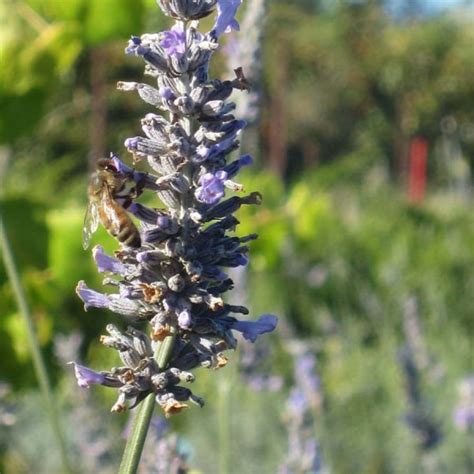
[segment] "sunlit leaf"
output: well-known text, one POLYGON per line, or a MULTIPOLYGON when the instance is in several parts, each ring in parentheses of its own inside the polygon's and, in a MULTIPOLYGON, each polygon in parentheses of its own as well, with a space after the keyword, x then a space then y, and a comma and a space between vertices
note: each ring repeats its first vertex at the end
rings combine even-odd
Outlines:
POLYGON ((88 3, 87 14, 84 27, 84 35, 86 43, 90 45, 94 45, 108 41, 118 39, 125 40, 133 34, 138 34, 142 31, 144 9, 141 1, 133 0, 101 0, 88 3))
POLYGON ((89 0, 27 0, 27 3, 33 11, 42 16, 48 21, 78 20, 82 20, 89 0))
POLYGON ((19 361, 25 362, 29 357, 29 346, 25 342, 27 334, 23 319, 19 313, 13 313, 5 316, 2 322, 2 326, 8 335, 10 343, 14 351, 14 357, 19 361))
POLYGON ((0 143, 12 144, 18 137, 31 133, 44 111, 44 105, 46 97, 46 91, 39 89, 33 89, 22 95, 8 94, 0 94, 0 108, 2 112, 0 115, 0 143))
POLYGON ((47 268, 47 250, 49 233, 44 220, 45 214, 45 209, 41 204, 31 201, 26 198, 10 198, 1 202, 0 205, 8 236, 12 246, 15 258, 20 270, 31 267, 39 269, 47 268))

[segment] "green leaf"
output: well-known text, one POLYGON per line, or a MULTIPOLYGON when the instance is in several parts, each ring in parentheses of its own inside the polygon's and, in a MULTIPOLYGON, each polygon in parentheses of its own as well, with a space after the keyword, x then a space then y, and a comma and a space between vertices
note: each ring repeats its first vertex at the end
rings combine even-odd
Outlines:
POLYGON ((36 12, 47 20, 59 21, 77 20, 82 21, 87 6, 88 0, 28 0, 28 5, 36 12))
POLYGON ((132 0, 101 0, 88 3, 88 9, 84 27, 84 34, 85 42, 90 45, 96 45, 108 41, 118 39, 122 40, 134 34, 140 34, 143 28, 143 17, 144 10, 142 1, 132 0))
POLYGON ((80 32, 76 23, 56 23, 47 26, 39 34, 35 34, 28 42, 22 42, 12 37, 9 44, 4 45, 2 53, 11 66, 3 73, 2 82, 2 87, 5 91, 19 95, 24 94, 35 88, 53 88, 58 77, 68 71, 76 60, 82 48, 79 36, 80 32))
POLYGON ((22 95, 7 94, 2 95, 0 90, 0 109, 2 112, 0 115, 0 143, 4 143, 11 144, 21 136, 31 133, 38 121, 43 116, 44 106, 46 96, 45 91, 40 89, 33 89, 22 95))
POLYGON ((0 203, 0 207, 4 220, 9 239, 11 243, 17 264, 20 270, 31 267, 39 269, 45 269, 47 265, 48 230, 44 221, 44 207, 40 204, 24 198, 12 198, 4 200, 0 203))

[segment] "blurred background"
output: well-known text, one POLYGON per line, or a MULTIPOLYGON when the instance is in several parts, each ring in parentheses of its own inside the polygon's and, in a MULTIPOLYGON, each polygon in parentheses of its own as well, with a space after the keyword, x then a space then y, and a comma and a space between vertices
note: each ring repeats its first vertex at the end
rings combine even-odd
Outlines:
MULTIPOLYGON (((214 62, 214 77, 232 78, 231 69, 241 65, 254 88, 235 97, 240 115, 248 120, 241 151, 253 154, 256 164, 241 178, 249 191, 258 190, 265 196, 261 207, 240 211, 240 234, 257 231, 261 238, 251 246, 250 268, 233 274, 237 284, 232 300, 247 303, 253 316, 269 311, 281 317, 278 331, 251 347, 244 342, 223 371, 198 370, 195 392, 207 400, 204 409, 191 408, 168 423, 155 418, 141 473, 179 472, 159 464, 168 461, 202 473, 470 473, 474 471, 474 376, 473 357, 474 233, 472 178, 474 167, 474 7, 472 1, 452 0, 271 0, 245 0, 240 16, 242 35, 228 35, 214 62)), ((113 151, 130 163, 122 142, 128 137, 140 134, 139 119, 151 110, 134 95, 115 90, 116 81, 152 81, 143 77, 143 62, 122 53, 130 35, 165 30, 170 24, 152 0, 1 0, 0 7, 0 195, 1 210, 51 378, 69 455, 78 472, 117 472, 127 416, 108 413, 116 392, 102 388, 80 391, 66 362, 77 359, 99 370, 118 364, 114 353, 97 342, 107 323, 123 325, 117 316, 97 310, 86 312, 73 290, 80 279, 97 289, 102 282, 81 242, 88 174, 97 159, 113 151)), ((7 473, 63 473, 35 378, 26 333, 4 266, 0 260, 0 471, 7 473)), ((112 251, 116 243, 101 230, 94 240, 112 251)))

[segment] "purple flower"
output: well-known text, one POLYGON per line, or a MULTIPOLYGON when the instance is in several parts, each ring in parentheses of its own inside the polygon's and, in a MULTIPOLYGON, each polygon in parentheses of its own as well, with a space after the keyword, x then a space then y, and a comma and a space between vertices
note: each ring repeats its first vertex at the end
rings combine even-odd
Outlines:
POLYGON ((138 137, 131 137, 133 138, 128 138, 124 141, 124 145, 127 149, 135 152, 138 146, 138 137))
POLYGON ((453 414, 453 420, 455 425, 459 430, 464 431, 468 431, 474 427, 474 406, 471 404, 470 406, 466 405, 467 406, 458 406, 455 410, 453 414))
POLYGON ((256 321, 235 321, 232 326, 232 329, 236 330, 242 333, 243 337, 251 342, 255 342, 258 336, 266 333, 271 332, 276 328, 278 320, 276 316, 268 314, 264 314, 256 321))
POLYGON ((84 281, 80 281, 76 288, 76 292, 81 299, 84 303, 84 308, 86 312, 90 307, 103 308, 108 308, 110 303, 108 297, 87 287, 84 281))
POLYGON ((308 408, 308 402, 307 398, 303 392, 299 388, 295 387, 290 393, 287 403, 289 411, 293 417, 303 418, 305 413, 308 408))
POLYGON ((137 54, 138 49, 141 45, 141 38, 140 38, 136 36, 132 36, 128 43, 128 44, 125 50, 125 53, 129 55, 132 54, 137 54))
POLYGON ((229 32, 232 30, 239 30, 239 25, 235 18, 235 15, 238 9, 242 2, 242 0, 218 0, 217 5, 217 15, 216 20, 214 26, 212 30, 215 34, 217 38, 224 32, 229 32))
POLYGON ((252 164, 253 163, 253 159, 250 155, 246 154, 240 157, 238 161, 239 161, 240 166, 247 166, 252 164))
POLYGON ((240 170, 243 166, 247 166, 253 163, 253 159, 250 155, 246 154, 239 158, 239 159, 232 162, 227 165, 222 169, 227 172, 228 176, 229 179, 233 178, 240 170))
POLYGON ((224 281, 229 278, 228 274, 227 274, 220 269, 216 266, 212 265, 208 265, 203 268, 203 272, 202 272, 205 277, 214 279, 218 281, 224 281))
POLYGON ((224 195, 224 183, 227 178, 227 173, 221 170, 214 174, 210 173, 206 173, 200 177, 199 182, 200 186, 196 189, 195 193, 196 199, 200 202, 208 204, 214 204, 218 202, 224 195))
POLYGON ((210 146, 200 145, 196 148, 196 153, 199 158, 197 158, 197 162, 201 162, 205 160, 211 160, 220 154, 224 154, 234 146, 236 138, 236 134, 232 134, 231 136, 217 143, 210 146))
POLYGON ((119 157, 112 153, 111 152, 110 157, 110 158, 114 166, 117 170, 120 173, 125 174, 129 174, 133 172, 134 170, 128 166, 118 158, 119 157))
MULTIPOLYGON (((246 122, 242 120, 234 120, 226 131, 226 138, 224 138, 218 142, 211 145, 200 144, 196 149, 196 155, 195 159, 198 163, 207 160, 211 161, 216 159, 215 158, 229 153, 238 146, 237 140, 237 136, 246 125, 246 122)), ((247 157, 242 164, 247 164, 247 157)))
MULTIPOLYGON (((137 184, 144 180, 144 178, 148 173, 138 172, 135 169, 128 166, 115 155, 111 152, 110 158, 112 162, 118 173, 128 176, 134 180, 137 184)), ((135 146, 136 148, 136 137, 134 138, 129 138, 125 140, 125 144, 129 143, 132 147, 135 146)))
POLYGON ((304 388, 309 394, 316 393, 319 388, 320 382, 318 377, 316 374, 316 359, 314 355, 310 353, 306 353, 297 357, 295 364, 295 371, 301 383, 304 388))
POLYGON ((171 221, 169 217, 160 215, 160 216, 157 217, 156 225, 162 230, 164 230, 168 229, 171 223, 171 221))
POLYGON ((176 97, 171 88, 164 86, 163 86, 159 88, 159 94, 161 98, 167 101, 170 101, 176 99, 176 97))
POLYGON ((106 378, 104 374, 100 373, 81 365, 77 364, 74 362, 70 362, 70 364, 74 365, 75 374, 77 381, 78 385, 82 388, 88 388, 92 385, 97 384, 103 384, 106 382, 106 378))
POLYGON ((196 154, 199 158, 198 161, 201 161, 207 159, 210 153, 210 148, 205 146, 206 145, 200 144, 196 149, 196 154))
POLYGON ((181 328, 185 329, 189 329, 192 323, 191 315, 190 315, 189 311, 185 310, 183 310, 178 316, 178 323, 181 328))
POLYGON ((282 377, 277 376, 270 376, 255 374, 247 377, 247 382, 250 388, 255 391, 262 391, 267 390, 271 392, 275 392, 281 390, 283 383, 282 377))
POLYGON ((155 52, 148 46, 144 45, 142 38, 134 36, 132 36, 127 45, 124 52, 128 55, 132 55, 141 56, 148 63, 159 70, 163 70, 166 66, 166 60, 160 55, 155 52))
MULTIPOLYGON (((142 191, 144 187, 152 190, 157 190, 156 177, 151 174, 144 172, 136 171, 135 169, 128 166, 123 162, 115 155, 111 152, 110 157, 111 161, 117 172, 125 177, 134 181, 137 185, 135 192, 139 195, 142 191)), ((130 138, 125 141, 125 143, 135 147, 139 146, 136 138, 130 138), (128 140, 132 141, 129 144, 128 140)))
POLYGON ((186 51, 186 33, 183 28, 182 25, 176 24, 169 30, 161 33, 161 38, 159 43, 168 57, 173 56, 177 58, 181 58, 186 51))
POLYGON ((109 272, 114 274, 119 275, 126 273, 125 266, 121 262, 116 259, 105 254, 103 247, 97 244, 92 251, 94 259, 97 265, 98 271, 101 273, 105 272, 109 272))

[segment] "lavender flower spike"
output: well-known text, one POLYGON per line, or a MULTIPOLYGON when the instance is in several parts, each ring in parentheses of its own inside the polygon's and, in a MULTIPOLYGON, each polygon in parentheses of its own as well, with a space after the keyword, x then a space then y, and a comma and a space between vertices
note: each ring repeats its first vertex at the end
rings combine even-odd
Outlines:
POLYGON ((93 255, 99 271, 109 273, 103 282, 110 287, 106 294, 91 289, 81 281, 75 290, 87 308, 104 308, 125 317, 127 324, 148 323, 148 330, 132 327, 122 330, 110 324, 106 326, 108 334, 101 337, 102 344, 118 352, 122 365, 100 373, 76 364, 76 375, 80 386, 101 385, 117 389, 117 400, 110 411, 121 412, 133 408, 146 399, 158 402, 167 417, 188 407, 187 401, 202 407, 203 401, 181 382, 192 383, 195 377, 190 371, 198 367, 221 368, 228 363, 224 351, 234 349, 237 343, 232 331, 240 331, 245 339, 255 343, 258 337, 276 329, 277 317, 266 314, 254 321, 239 321, 234 315, 249 313, 243 305, 225 303, 225 293, 232 288, 233 282, 226 272, 228 268, 246 265, 248 261, 248 243, 256 238, 256 233, 240 237, 234 234, 239 221, 233 215, 241 206, 261 204, 259 192, 225 198, 225 193, 244 192, 243 186, 233 180, 243 166, 251 165, 252 159, 248 154, 230 162, 229 154, 239 147, 239 135, 247 123, 234 117, 235 104, 227 101, 233 89, 241 91, 240 81, 209 79, 209 62, 221 34, 238 26, 234 16, 242 0, 158 0, 159 7, 176 22, 168 31, 131 37, 126 53, 144 59, 146 73, 156 78, 155 86, 131 82, 117 84, 120 91, 138 91, 139 97, 154 108, 140 121, 144 136, 127 137, 125 144, 133 159, 150 168, 150 172, 138 171, 113 155, 99 177, 107 184, 112 205, 98 209, 97 214, 121 247, 113 255, 107 255, 99 245, 94 248, 93 255), (217 16, 213 29, 206 34, 199 32, 197 20, 212 13, 217 3, 217 16), (146 193, 157 202, 151 207, 136 201, 136 197, 146 193), (159 362, 153 358, 158 347, 166 347, 166 355, 160 353, 159 362), (130 228, 140 235, 140 239, 129 240, 130 228))

